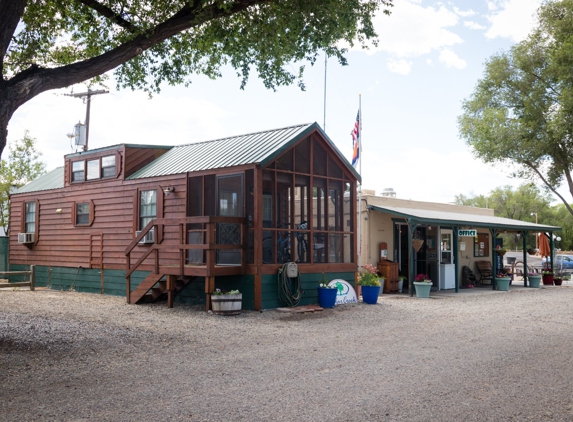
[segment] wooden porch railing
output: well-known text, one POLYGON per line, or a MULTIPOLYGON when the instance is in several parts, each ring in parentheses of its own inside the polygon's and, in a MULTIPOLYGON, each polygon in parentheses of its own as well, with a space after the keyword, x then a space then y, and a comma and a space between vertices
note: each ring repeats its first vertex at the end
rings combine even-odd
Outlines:
POLYGON ((204 262, 191 264, 193 269, 201 268, 200 274, 205 276, 205 293, 209 294, 214 291, 214 277, 217 273, 216 254, 217 250, 233 249, 240 250, 241 256, 239 265, 241 274, 244 274, 246 265, 246 219, 241 217, 200 216, 202 217, 172 218, 154 219, 135 237, 125 249, 126 261, 126 290, 127 302, 130 303, 131 285, 131 276, 153 253, 153 273, 161 275, 165 267, 161 265, 161 253, 179 251, 178 272, 180 276, 186 275, 190 267, 186 265, 186 250, 198 250, 205 251, 205 257, 204 262), (240 228, 240 244, 218 244, 216 235, 217 227, 219 223, 230 224, 238 224, 240 228), (155 234, 154 241, 132 266, 131 262, 131 255, 134 249, 153 227, 155 234), (179 238, 175 242, 171 239, 161 238, 161 227, 165 228, 179 226, 179 238), (187 235, 192 232, 203 232, 203 243, 187 244, 187 235), (188 225, 199 225, 203 228, 187 230, 188 225))

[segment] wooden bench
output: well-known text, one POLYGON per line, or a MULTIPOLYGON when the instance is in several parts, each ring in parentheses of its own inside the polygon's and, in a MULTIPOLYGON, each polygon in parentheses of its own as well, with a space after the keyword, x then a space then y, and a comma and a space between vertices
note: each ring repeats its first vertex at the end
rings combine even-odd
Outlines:
POLYGON ((29 287, 31 291, 35 291, 35 266, 31 265, 29 271, 10 271, 0 272, 0 276, 5 276, 22 275, 29 276, 29 280, 22 282, 14 282, 0 281, 0 288, 25 287, 29 287))

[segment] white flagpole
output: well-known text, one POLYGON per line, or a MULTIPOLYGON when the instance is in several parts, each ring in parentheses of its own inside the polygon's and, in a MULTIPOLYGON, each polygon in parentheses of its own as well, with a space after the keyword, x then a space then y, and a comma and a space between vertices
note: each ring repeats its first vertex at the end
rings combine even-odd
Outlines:
MULTIPOLYGON (((358 265, 359 271, 361 268, 362 240, 362 232, 361 225, 362 227, 361 206, 361 187, 362 183, 360 182, 358 189, 358 230, 359 236, 358 265)), ((359 120, 358 143, 358 149, 359 153, 358 157, 359 161, 359 174, 361 177, 361 173, 362 161, 363 153, 361 144, 362 138, 362 124, 361 101, 361 94, 359 94, 359 120)))

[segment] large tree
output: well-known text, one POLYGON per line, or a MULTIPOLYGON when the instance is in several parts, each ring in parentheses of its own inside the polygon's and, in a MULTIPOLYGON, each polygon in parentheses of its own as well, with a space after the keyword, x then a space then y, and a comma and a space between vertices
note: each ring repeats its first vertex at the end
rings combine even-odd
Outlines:
POLYGON ((565 181, 573 197, 573 178, 571 173, 573 164, 573 76, 573 0, 553 0, 545 2, 538 12, 539 17, 538 24, 527 39, 512 47, 510 51, 497 54, 488 60, 483 78, 479 80, 474 92, 463 104, 464 113, 458 118, 460 134, 473 149, 476 156, 485 162, 510 166, 513 176, 540 181, 560 199, 573 215, 573 210, 566 199, 557 190, 565 181))
POLYGON ((303 65, 294 73, 288 70, 292 63, 314 62, 321 51, 338 58, 340 64, 346 64, 341 41, 351 45, 358 43, 364 46, 376 37, 372 22, 375 13, 381 9, 387 14, 393 0, 0 0, 0 65, 2 72, 0 83, 0 156, 5 146, 8 124, 14 112, 22 105, 42 92, 97 78, 114 69, 118 87, 158 92, 162 84, 188 84, 193 74, 204 74, 212 78, 219 77, 221 66, 230 64, 242 79, 241 88, 247 82, 250 72, 255 69, 269 89, 298 81, 302 87, 303 65))

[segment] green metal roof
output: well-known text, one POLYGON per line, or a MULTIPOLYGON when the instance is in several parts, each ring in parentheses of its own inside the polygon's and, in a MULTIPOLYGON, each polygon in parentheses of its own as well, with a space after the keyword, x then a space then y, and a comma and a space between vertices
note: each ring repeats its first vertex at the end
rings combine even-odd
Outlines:
POLYGON ((311 124, 304 124, 266 131, 208 141, 189 144, 174 147, 160 157, 130 176, 128 180, 207 170, 253 164, 259 164, 263 167, 299 140, 317 128, 340 158, 360 181, 360 177, 316 122, 311 124))
POLYGON ((64 187, 64 167, 59 167, 41 176, 18 189, 11 193, 12 194, 28 193, 32 192, 49 190, 56 189, 64 187))
POLYGON ((561 231, 562 228, 555 226, 550 226, 527 222, 489 215, 470 214, 453 212, 390 206, 384 206, 368 205, 368 208, 374 210, 406 218, 414 223, 454 226, 467 226, 498 229, 522 231, 534 231, 538 232, 547 231, 561 231))

